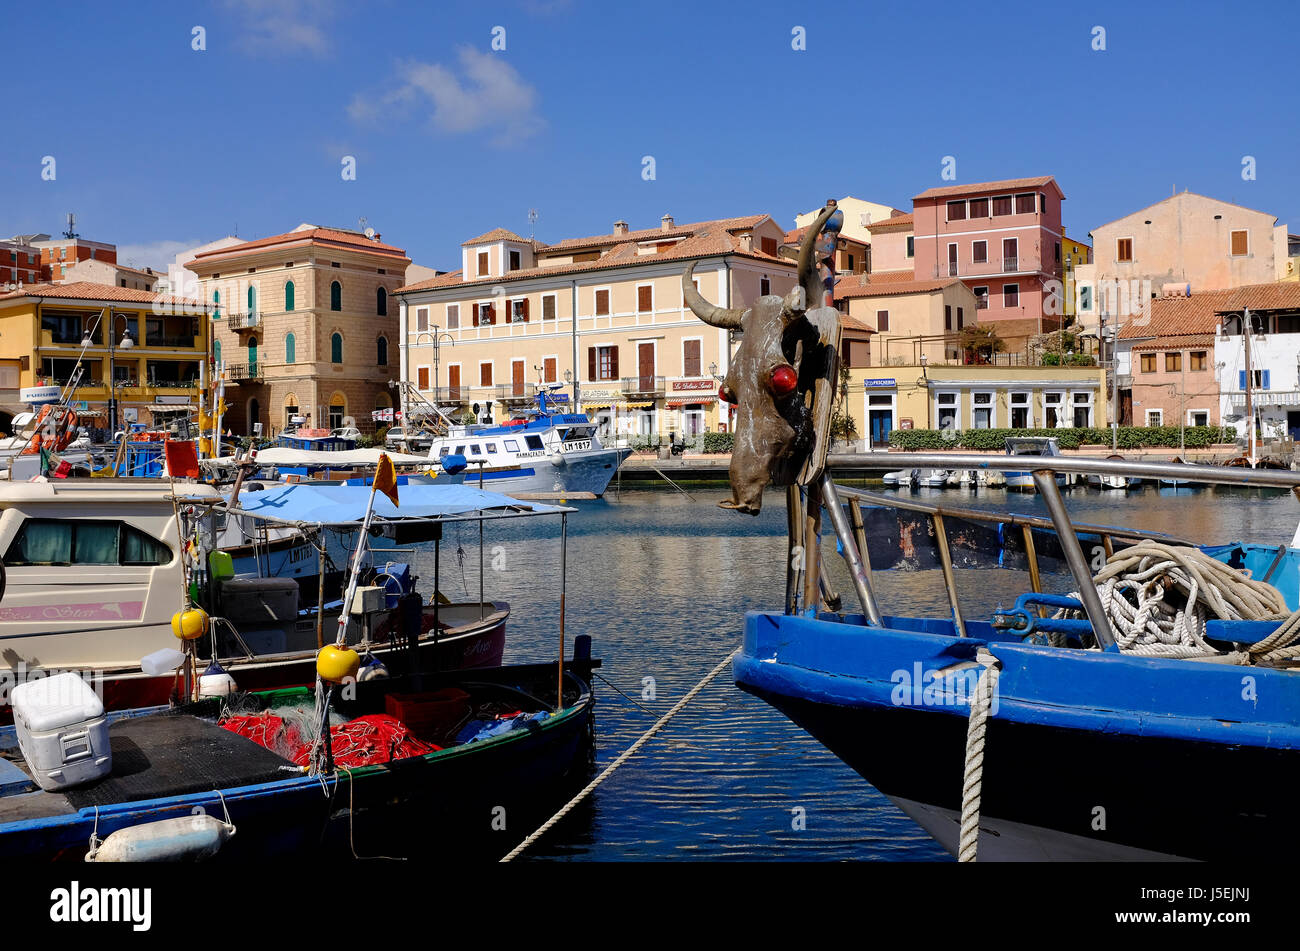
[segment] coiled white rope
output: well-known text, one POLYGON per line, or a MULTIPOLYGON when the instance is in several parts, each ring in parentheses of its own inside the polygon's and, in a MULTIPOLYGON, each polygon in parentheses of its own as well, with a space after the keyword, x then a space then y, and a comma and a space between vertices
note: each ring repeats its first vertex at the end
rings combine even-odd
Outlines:
POLYGON ((643 745, 656 734, 724 669, 741 650, 738 646, 698 683, 673 707, 618 757, 598 776, 577 794, 556 813, 499 861, 503 863, 510 862, 539 839, 636 752, 643 745))
POLYGON ((984 749, 993 696, 1001 673, 1001 663, 987 650, 979 649, 976 660, 985 666, 977 682, 971 702, 968 722, 964 771, 959 845, 957 858, 960 863, 976 861, 978 848, 984 754, 984 749))
MULTIPOLYGON (((1300 637, 1300 611, 1291 614, 1281 593, 1274 586, 1250 578, 1247 572, 1234 569, 1197 549, 1145 540, 1131 547, 1114 553, 1093 580, 1121 651, 1148 656, 1179 657, 1215 656, 1223 654, 1205 639, 1206 622, 1212 618, 1224 620, 1284 620, 1277 631, 1247 649, 1223 655, 1240 664, 1270 663, 1300 656, 1300 645, 1291 644, 1300 637)), ((1055 617, 1082 616, 1080 611, 1059 610, 1055 617)))

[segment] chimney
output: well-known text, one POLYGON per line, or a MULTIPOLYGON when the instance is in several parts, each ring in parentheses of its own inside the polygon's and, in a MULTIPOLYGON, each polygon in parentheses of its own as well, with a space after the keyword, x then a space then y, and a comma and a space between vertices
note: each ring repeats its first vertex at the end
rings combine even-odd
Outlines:
POLYGON ((670 231, 674 226, 672 215, 665 214, 661 220, 661 227, 663 231, 670 231))
POLYGON ((740 235, 739 238, 742 251, 747 252, 753 252, 753 237, 752 233, 747 232, 740 235))
POLYGON ((614 222, 613 227, 613 234, 616 236, 624 236, 628 234, 629 227, 626 221, 621 219, 614 222))

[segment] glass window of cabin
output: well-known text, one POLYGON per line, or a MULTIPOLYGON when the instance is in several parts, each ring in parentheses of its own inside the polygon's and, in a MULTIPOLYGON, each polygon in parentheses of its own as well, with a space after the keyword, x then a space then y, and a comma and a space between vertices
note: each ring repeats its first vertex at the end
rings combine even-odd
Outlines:
POLYGON ((496 444, 491 442, 486 443, 486 449, 487 453, 491 454, 495 454, 497 451, 496 444))
POLYGON ((161 565, 171 561, 171 552, 164 544, 137 529, 118 521, 82 521, 29 519, 24 522, 5 556, 5 561, 9 566, 32 565, 161 565))
POLYGON ((519 449, 517 440, 509 439, 505 439, 504 444, 505 450, 509 452, 518 452, 519 449))
POLYGON ((529 435, 525 437, 526 444, 530 450, 541 450, 543 447, 542 441, 540 437, 535 435, 529 435))
POLYGON ((472 455, 477 456, 482 455, 481 448, 479 444, 470 444, 470 450, 472 455))
POLYGON ((455 454, 464 456, 466 447, 467 446, 461 445, 456 447, 455 454))

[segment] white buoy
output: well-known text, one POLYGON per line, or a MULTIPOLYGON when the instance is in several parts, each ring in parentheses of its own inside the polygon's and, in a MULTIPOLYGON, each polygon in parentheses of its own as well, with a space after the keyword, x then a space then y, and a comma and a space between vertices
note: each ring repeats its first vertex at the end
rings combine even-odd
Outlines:
POLYGON ((212 857, 235 832, 235 826, 205 813, 147 823, 116 831, 86 855, 86 861, 98 863, 195 861, 212 857))

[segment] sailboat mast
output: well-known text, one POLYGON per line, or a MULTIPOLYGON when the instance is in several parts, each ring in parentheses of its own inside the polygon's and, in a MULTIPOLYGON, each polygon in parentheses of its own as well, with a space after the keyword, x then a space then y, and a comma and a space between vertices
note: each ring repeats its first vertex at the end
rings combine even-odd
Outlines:
POLYGON ((1244 308, 1243 324, 1245 359, 1245 406, 1248 428, 1248 457, 1252 468, 1256 467, 1256 433, 1252 391, 1253 381, 1251 331, 1251 322, 1249 308, 1244 308))

